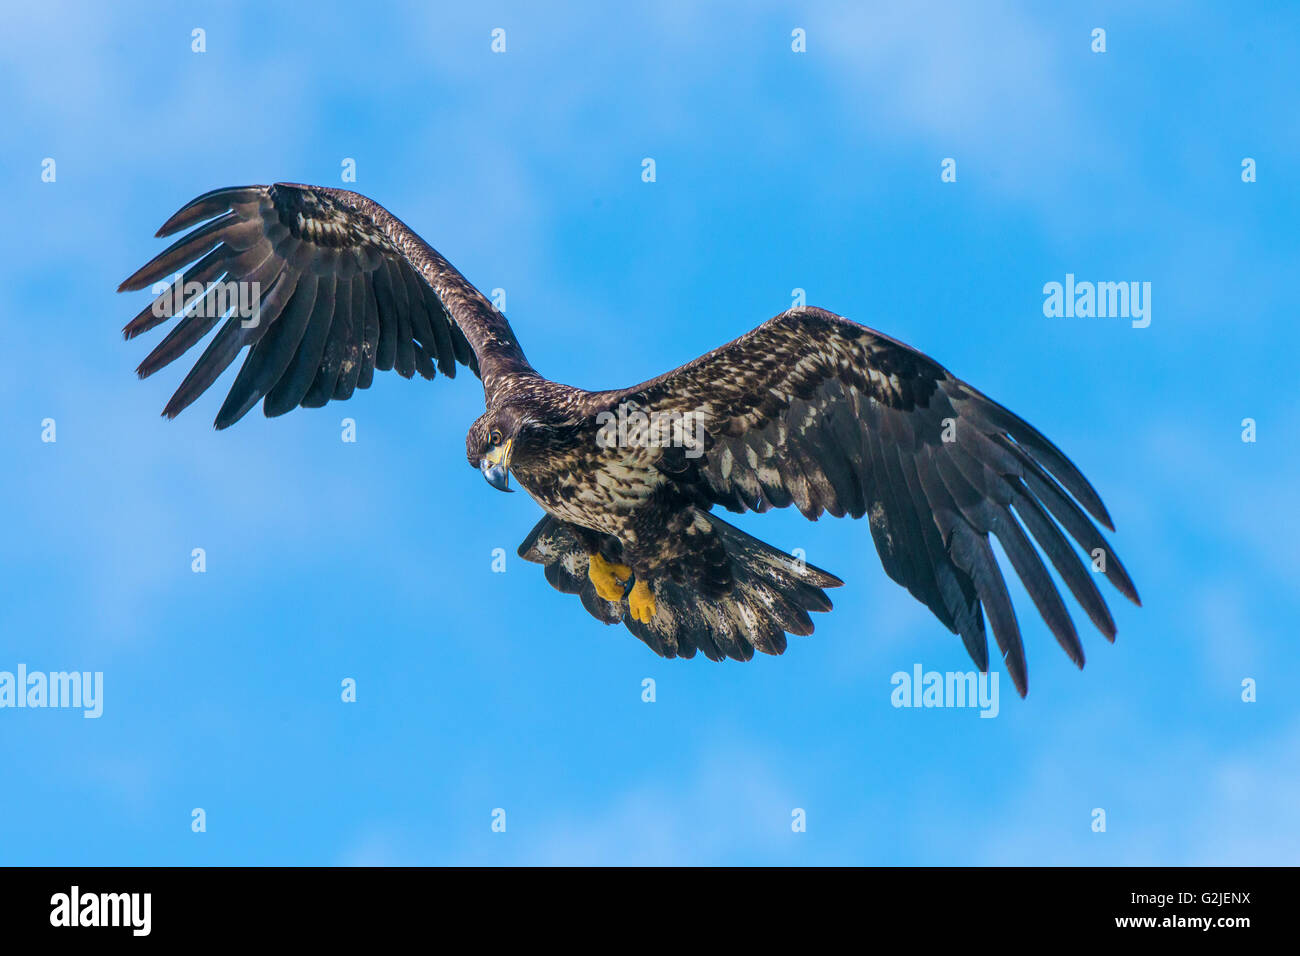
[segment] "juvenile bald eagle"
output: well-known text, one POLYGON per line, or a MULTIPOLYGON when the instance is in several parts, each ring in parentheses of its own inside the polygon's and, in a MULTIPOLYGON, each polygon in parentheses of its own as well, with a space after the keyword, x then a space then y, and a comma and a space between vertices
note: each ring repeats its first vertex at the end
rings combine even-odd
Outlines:
POLYGON ((1038 552, 1043 553, 1104 637, 1113 641, 1116 628, 1090 567, 1139 604, 1132 580, 1093 522, 1114 528, 1097 493, 1069 460, 1037 430, 927 357, 892 338, 818 308, 795 308, 674 371, 630 388, 593 392, 548 381, 531 368, 507 320, 443 257, 380 205, 354 192, 295 184, 218 189, 192 200, 161 226, 159 237, 196 227, 121 284, 119 291, 142 289, 179 272, 179 277, 123 329, 128 340, 177 316, 180 320, 137 369, 144 378, 180 357, 225 319, 164 410, 171 419, 196 400, 247 347, 249 351, 214 422, 224 430, 261 401, 267 417, 343 399, 370 385, 376 369, 431 379, 465 365, 482 380, 487 411, 468 429, 466 458, 496 488, 507 491, 510 474, 547 513, 518 549, 522 558, 545 565, 546 579, 604 623, 622 623, 660 656, 750 659, 755 650, 780 655, 788 634, 812 634, 809 612, 831 610, 824 589, 844 582, 742 532, 711 513, 717 505, 738 513, 794 505, 806 516, 865 516, 885 570, 959 636, 978 668, 988 670, 985 614, 1019 694, 1028 686, 1018 622, 990 542, 994 534, 1053 635, 1080 668, 1085 658, 1074 624, 1038 552), (253 315, 231 306, 230 289, 253 290, 253 315), (1089 556, 1086 566, 1065 533, 1089 556))

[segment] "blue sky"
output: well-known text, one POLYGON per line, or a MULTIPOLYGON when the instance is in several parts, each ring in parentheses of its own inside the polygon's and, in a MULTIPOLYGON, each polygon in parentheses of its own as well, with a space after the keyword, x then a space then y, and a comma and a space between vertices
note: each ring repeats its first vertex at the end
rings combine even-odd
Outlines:
POLYGON ((1 171, 9 222, 0 239, 0 430, 7 456, 0 478, 1 669, 103 671, 105 713, 0 709, 0 864, 648 863, 1115 864, 1294 863, 1300 858, 1300 716, 1297 712, 1296 388, 1297 11, 1288 4, 1084 4, 698 5, 673 2, 623 7, 321 3, 309 14, 248 4, 9 5, 0 16, 1 171), (891 707, 894 671, 968 669, 962 644, 883 574, 865 524, 770 513, 737 523, 843 577, 833 611, 783 656, 744 664, 659 660, 622 628, 603 628, 513 553, 540 513, 526 495, 500 496, 464 465, 463 432, 483 407, 475 380, 408 382, 389 374, 345 404, 211 430, 231 373, 175 423, 158 418, 183 369, 138 382, 132 371, 157 337, 124 345, 118 330, 147 300, 113 294, 118 282, 163 247, 152 232, 187 199, 215 186, 283 180, 339 185, 343 158, 356 159, 357 188, 401 216, 483 290, 505 289, 507 312, 534 365, 553 379, 593 388, 629 385, 686 361, 789 307, 793 292, 917 346, 1039 427, 1075 460, 1104 496, 1145 607, 1114 597, 1118 642, 1085 632, 1086 670, 1075 671, 1017 588, 1031 679, 1025 702, 1003 680, 1000 713, 891 707), (1044 317, 1042 286, 1065 277, 1152 283, 1152 323, 1044 317), (358 442, 340 442, 341 418, 356 419, 358 442), (943 158, 957 160, 957 182, 939 181, 943 158), (1242 158, 1256 159, 1258 182, 1242 183, 1242 158), (510 554, 505 574, 491 572, 493 548, 510 554), (206 30, 207 53, 190 52, 193 28, 206 30), (207 573, 191 572, 193 548, 206 549, 207 573), (1095 27, 1107 30, 1107 53, 1090 51, 1095 27), (806 30, 807 53, 791 52, 792 29, 806 30), (357 703, 339 700, 346 677, 357 681, 357 703), (1257 442, 1242 442, 1242 419, 1257 420, 1257 442), (656 159, 657 182, 641 181, 643 158, 656 159), (791 832, 793 809, 806 810, 807 832, 791 832))

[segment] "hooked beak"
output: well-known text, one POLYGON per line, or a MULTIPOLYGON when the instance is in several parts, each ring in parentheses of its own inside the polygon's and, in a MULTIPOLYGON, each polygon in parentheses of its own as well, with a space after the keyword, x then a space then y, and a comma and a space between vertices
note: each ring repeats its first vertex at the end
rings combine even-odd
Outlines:
POLYGON ((505 443, 490 450, 480 462, 480 469, 487 482, 497 490, 505 492, 514 492, 508 485, 510 453, 513 439, 508 439, 505 443))

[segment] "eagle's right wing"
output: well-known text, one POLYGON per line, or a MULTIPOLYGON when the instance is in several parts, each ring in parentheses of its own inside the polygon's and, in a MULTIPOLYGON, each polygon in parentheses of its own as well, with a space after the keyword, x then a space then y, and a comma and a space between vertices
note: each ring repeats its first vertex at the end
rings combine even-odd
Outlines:
POLYGON ((162 226, 159 237, 197 226, 121 284, 119 291, 136 291, 184 270, 179 277, 123 329, 128 340, 179 315, 180 320, 137 369, 144 378, 180 357, 225 318, 224 323, 168 403, 163 414, 174 418, 210 386, 247 346, 251 348, 214 423, 220 429, 236 422, 261 399, 266 416, 282 415, 297 406, 316 407, 370 385, 375 369, 434 378, 435 368, 451 378, 459 362, 480 376, 488 395, 510 374, 530 368, 507 321, 462 275, 402 222, 367 197, 337 189, 285 183, 218 189, 193 199, 162 226))

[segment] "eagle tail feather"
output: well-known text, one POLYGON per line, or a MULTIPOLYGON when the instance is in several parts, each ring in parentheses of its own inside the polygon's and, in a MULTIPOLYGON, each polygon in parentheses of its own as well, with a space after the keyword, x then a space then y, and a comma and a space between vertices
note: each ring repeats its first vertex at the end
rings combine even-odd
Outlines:
POLYGON ((547 582, 563 593, 576 594, 590 614, 607 625, 621 622, 659 656, 691 658, 700 653, 712 660, 750 660, 756 651, 779 656, 787 647, 786 634, 809 635, 815 629, 809 613, 829 611, 833 605, 823 589, 842 585, 841 579, 757 539, 707 512, 704 516, 731 559, 734 584, 725 594, 708 595, 689 579, 677 580, 667 574, 648 583, 655 598, 656 613, 649 623, 633 619, 626 598, 612 602, 599 597, 588 577, 589 551, 581 535, 566 522, 545 515, 520 546, 518 554, 527 561, 543 564, 547 582))

